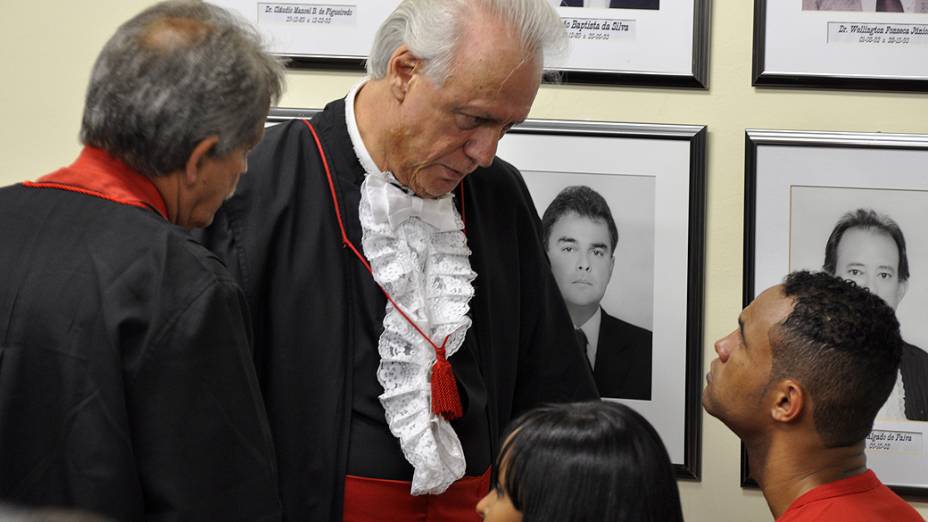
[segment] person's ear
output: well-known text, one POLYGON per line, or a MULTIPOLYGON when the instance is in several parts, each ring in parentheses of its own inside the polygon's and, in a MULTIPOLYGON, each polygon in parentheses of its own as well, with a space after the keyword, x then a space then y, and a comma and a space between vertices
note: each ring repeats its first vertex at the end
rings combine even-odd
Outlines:
POLYGON ((219 143, 219 137, 214 134, 200 141, 194 148, 187 160, 184 173, 184 181, 187 186, 191 186, 197 182, 202 164, 203 160, 207 157, 210 152, 219 143))
POLYGON ((900 282, 897 289, 897 294, 896 299, 897 307, 899 302, 901 302, 907 291, 909 281, 905 280, 900 282))
POLYGON ((772 394, 772 399, 770 412, 771 418, 775 421, 785 423, 790 423, 798 420, 806 407, 806 397, 804 388, 797 382, 791 379, 785 379, 773 385, 772 394))
POLYGON ((416 68, 420 65, 422 60, 412 54, 408 47, 403 43, 392 54, 388 63, 387 76, 391 93, 396 100, 402 102, 405 98, 411 83, 416 74, 416 68))

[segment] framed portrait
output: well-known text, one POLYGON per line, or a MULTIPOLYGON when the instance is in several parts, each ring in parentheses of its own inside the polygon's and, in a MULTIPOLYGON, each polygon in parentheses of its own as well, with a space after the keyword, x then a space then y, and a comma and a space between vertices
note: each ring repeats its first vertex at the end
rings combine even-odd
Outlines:
POLYGON ((753 85, 796 86, 880 90, 928 91, 928 0, 755 0, 753 85))
MULTIPOLYGON (((744 262, 744 306, 763 290, 781 282, 787 273, 797 270, 823 270, 853 280, 878 295, 896 310, 905 346, 895 389, 880 411, 866 443, 867 466, 875 471, 882 481, 902 495, 928 497, 928 351, 928 324, 923 319, 928 306, 928 233, 924 232, 928 216, 928 179, 923 168, 928 160, 928 135, 900 134, 805 132, 748 130, 746 136, 744 262)), ((751 485, 748 466, 742 453, 742 485, 751 485)))
MULTIPOLYGON (((604 399, 624 402, 647 418, 663 439, 679 478, 700 478, 704 235, 705 213, 705 166, 706 127, 691 125, 655 125, 541 120, 529 120, 513 128, 499 143, 497 155, 520 169, 540 218, 564 194, 580 189, 582 199, 596 199, 600 209, 590 211, 598 220, 569 220, 571 211, 552 213, 551 226, 545 226, 548 253, 557 282, 573 319, 576 309, 594 310, 592 315, 574 321, 579 329, 589 332, 587 352, 604 399), (565 271, 585 272, 584 281, 564 276, 565 271), (564 250, 582 251, 567 261, 564 250), (606 222, 611 220, 616 232, 614 242, 606 222), (629 372, 630 361, 635 361, 635 372, 629 372), (573 293, 571 285, 584 288, 573 293), (604 205, 608 216, 601 213, 604 205)), ((310 109, 273 109, 268 119, 269 125, 295 118, 310 118, 317 111, 310 109)))
MULTIPOLYGON (((549 69, 565 82, 645 84, 707 87, 710 0, 548 0, 558 10, 569 36, 569 48, 566 53, 546 58, 549 69)), ((290 2, 243 0, 209 0, 215 4, 237 11, 254 24, 270 43, 272 53, 290 58, 290 67, 328 67, 361 69, 379 25, 401 0, 342 0, 290 2)))
POLYGON ((544 225, 546 246, 554 275, 576 326, 585 333, 588 354, 601 395, 607 400, 621 401, 644 415, 660 434, 680 477, 700 478, 701 380, 704 222, 705 218, 705 127, 531 120, 512 129, 499 145, 497 155, 520 169, 544 225), (599 210, 582 202, 598 200, 599 210), (579 208, 593 218, 582 216, 570 209, 579 208), (612 240, 609 220, 617 232, 612 240), (605 205, 609 216, 603 217, 601 206, 605 205))

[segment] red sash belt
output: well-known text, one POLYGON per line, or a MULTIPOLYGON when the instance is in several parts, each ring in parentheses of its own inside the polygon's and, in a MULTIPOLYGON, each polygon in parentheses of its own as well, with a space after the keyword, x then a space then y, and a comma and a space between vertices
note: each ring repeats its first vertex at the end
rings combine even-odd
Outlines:
POLYGON ((466 476, 455 482, 442 495, 430 495, 414 496, 410 494, 411 483, 407 481, 376 479, 347 475, 345 481, 343 522, 480 522, 480 516, 475 512, 476 505, 489 491, 491 471, 489 467, 482 476, 466 476))

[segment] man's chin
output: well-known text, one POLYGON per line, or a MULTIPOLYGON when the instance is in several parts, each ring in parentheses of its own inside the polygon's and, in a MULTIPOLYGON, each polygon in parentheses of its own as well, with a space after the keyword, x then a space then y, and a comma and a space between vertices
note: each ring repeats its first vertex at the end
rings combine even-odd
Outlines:
POLYGON ((704 389, 702 395, 701 402, 704 410, 709 414, 714 417, 718 418, 714 402, 712 400, 709 394, 708 385, 704 389))
POLYGON ((596 307, 598 308, 601 302, 603 296, 593 296, 583 293, 584 294, 572 296, 565 295, 565 301, 574 306, 583 308, 596 307))

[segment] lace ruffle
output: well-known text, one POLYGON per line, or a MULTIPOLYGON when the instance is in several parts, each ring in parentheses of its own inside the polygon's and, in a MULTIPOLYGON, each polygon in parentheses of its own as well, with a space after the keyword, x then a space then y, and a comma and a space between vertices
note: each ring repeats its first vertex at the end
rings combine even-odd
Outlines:
MULTIPOLYGON (((458 226, 456 230, 441 231, 416 216, 410 217, 393 229, 388 222, 377 223, 373 217, 367 179, 363 184, 359 212, 363 231, 362 244, 364 253, 371 264, 374 278, 402 308, 405 313, 439 346, 447 335, 446 353, 449 358, 459 349, 471 324, 468 316, 469 302, 474 293, 472 282, 476 276, 469 264, 469 250, 460 217, 452 204, 454 218, 458 226)), ((405 457, 414 468, 411 493, 415 495, 442 493, 456 480, 463 476, 466 465, 460 441, 448 422, 431 411, 431 369, 436 357, 433 347, 388 302, 378 349, 381 360, 376 377, 385 391, 379 398, 385 410, 386 420, 393 435, 397 437, 405 457)), ((368 178, 384 174, 368 174, 368 178)))

